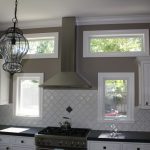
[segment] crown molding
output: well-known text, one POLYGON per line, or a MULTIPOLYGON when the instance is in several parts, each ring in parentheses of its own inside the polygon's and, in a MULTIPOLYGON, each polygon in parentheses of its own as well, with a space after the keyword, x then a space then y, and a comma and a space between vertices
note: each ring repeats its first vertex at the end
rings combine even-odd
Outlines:
MULTIPOLYGON (((98 17, 76 17, 76 25, 91 25, 108 24, 119 24, 136 23, 150 23, 150 15, 135 15, 133 16, 116 16, 98 17)), ((40 28, 53 27, 61 27, 62 25, 62 18, 57 18, 59 19, 40 20, 36 21, 19 21, 18 26, 19 28, 24 29, 40 28)), ((0 31, 6 30, 8 28, 12 26, 12 23, 3 23, 5 24, 0 24, 0 31)))
POLYGON ((91 25, 106 24, 120 24, 135 23, 150 23, 150 15, 133 15, 135 16, 131 15, 133 16, 115 16, 99 17, 78 17, 76 21, 77 25, 91 25))
MULTIPOLYGON (((26 29, 39 28, 54 27, 61 27, 62 25, 62 19, 48 19, 50 20, 45 20, 31 21, 19 21, 18 23, 18 27, 21 29, 26 29)), ((12 23, 7 23, 3 24, 0 24, 0 29, 1 31, 5 30, 10 27, 13 26, 12 23)))

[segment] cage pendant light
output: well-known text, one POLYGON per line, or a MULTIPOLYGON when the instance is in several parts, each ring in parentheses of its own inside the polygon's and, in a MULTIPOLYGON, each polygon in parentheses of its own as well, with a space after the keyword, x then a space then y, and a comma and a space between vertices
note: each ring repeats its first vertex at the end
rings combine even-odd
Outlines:
POLYGON ((22 66, 21 62, 23 57, 27 53, 29 48, 29 44, 27 40, 23 35, 23 32, 18 28, 16 26, 18 22, 17 15, 17 10, 18 0, 16 0, 15 3, 15 10, 14 15, 16 16, 12 19, 13 25, 14 26, 9 28, 1 35, 0 40, 0 53, 2 56, 5 62, 4 61, 3 68, 4 70, 11 73, 12 74, 23 71, 22 70, 22 66))

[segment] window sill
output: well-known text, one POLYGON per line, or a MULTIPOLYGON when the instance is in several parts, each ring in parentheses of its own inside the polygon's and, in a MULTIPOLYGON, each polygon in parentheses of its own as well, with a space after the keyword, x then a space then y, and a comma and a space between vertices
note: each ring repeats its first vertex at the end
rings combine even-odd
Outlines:
POLYGON ((114 124, 123 123, 135 123, 135 120, 116 120, 118 121, 114 120, 99 120, 100 123, 116 123, 114 124))

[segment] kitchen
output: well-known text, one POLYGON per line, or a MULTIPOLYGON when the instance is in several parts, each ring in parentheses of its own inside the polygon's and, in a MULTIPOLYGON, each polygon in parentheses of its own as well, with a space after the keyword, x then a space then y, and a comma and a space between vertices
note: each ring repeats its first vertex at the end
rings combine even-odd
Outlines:
MULTIPOLYGON (((135 97, 134 118, 134 122, 119 123, 115 124, 119 131, 142 131, 149 132, 150 130, 149 124, 150 124, 149 116, 150 112, 149 109, 142 109, 140 105, 140 100, 141 98, 139 84, 143 84, 138 80, 140 79, 139 66, 140 64, 136 57, 83 57, 83 32, 88 31, 103 30, 101 31, 112 30, 112 31, 119 30, 140 30, 145 29, 149 30, 149 24, 150 20, 149 16, 149 2, 143 1, 141 7, 140 1, 136 6, 132 4, 129 6, 130 2, 118 2, 114 0, 114 4, 110 1, 107 3, 113 5, 106 10, 102 8, 108 4, 104 2, 94 2, 99 4, 97 7, 90 3, 87 3, 87 9, 90 4, 92 6, 90 15, 90 9, 84 11, 82 15, 77 12, 73 13, 76 5, 73 3, 69 3, 65 6, 61 2, 58 6, 54 3, 57 8, 55 11, 54 8, 48 9, 50 2, 47 2, 44 6, 44 2, 35 3, 35 1, 27 2, 19 1, 18 8, 18 27, 22 29, 25 35, 43 33, 58 32, 58 58, 28 59, 22 59, 23 68, 22 73, 44 73, 44 81, 46 81, 62 70, 62 60, 61 56, 63 47, 68 47, 68 43, 73 42, 72 46, 76 54, 76 62, 73 61, 73 71, 75 71, 85 79, 92 85, 92 88, 86 89, 81 88, 77 89, 71 88, 48 88, 50 87, 43 88, 43 97, 41 110, 42 114, 40 118, 32 117, 18 117, 14 116, 14 102, 12 96, 13 91, 11 82, 10 87, 10 103, 7 105, 0 105, 0 125, 34 127, 46 127, 51 126, 56 127, 60 126, 59 122, 63 122, 65 117, 71 118, 71 128, 86 128, 94 130, 107 130, 112 131, 111 127, 112 123, 98 121, 98 72, 132 72, 135 76, 135 97), (66 42, 63 37, 69 32, 62 29, 63 21, 67 18, 75 18, 69 16, 75 16, 76 32, 70 40, 66 42), (55 14, 52 16, 46 16, 47 12, 44 14, 43 10, 38 13, 40 14, 36 16, 37 10, 34 10, 33 19, 30 11, 32 10, 34 5, 38 7, 42 6, 47 11, 49 10, 49 14, 55 14), (59 17, 55 12, 60 9, 61 3, 68 11, 72 9, 72 13, 60 12, 59 17), (92 8, 98 11, 100 7, 104 12, 98 12, 92 13, 92 8), (53 19, 46 20, 45 17, 55 18, 53 19), (133 13, 132 12, 132 7, 137 10, 133 13), (26 14, 23 19, 22 13, 26 14), (143 11, 138 10, 140 6, 143 11), (102 15, 105 11, 106 15, 102 16, 102 15), (40 12, 44 18, 41 18, 40 12), (28 20, 26 24, 24 20, 28 20), (122 7, 122 10, 118 9, 122 7)), ((13 13, 9 12, 9 14, 4 14, 12 17, 9 18, 1 16, 4 20, 2 20, 1 31, 5 30, 13 24, 8 23, 13 16, 13 13)), ((8 6, 13 12, 14 0, 7 4, 3 2, 1 6, 8 6)), ((67 58, 67 64, 70 64, 70 59, 67 58)), ((0 14, 7 13, 4 9, 0 14)), ((78 8, 76 6, 77 11, 83 4, 78 8)), ((70 34, 72 31, 68 29, 70 34)), ((75 29, 75 26, 71 27, 75 29)))

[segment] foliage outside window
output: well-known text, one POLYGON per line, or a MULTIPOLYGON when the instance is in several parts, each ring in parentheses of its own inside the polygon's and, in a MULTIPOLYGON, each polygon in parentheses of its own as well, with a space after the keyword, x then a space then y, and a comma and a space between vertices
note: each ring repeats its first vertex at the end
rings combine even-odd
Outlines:
POLYGON ((132 73, 99 73, 98 76, 98 92, 99 112, 99 120, 102 121, 112 121, 116 120, 125 122, 126 121, 133 121, 134 117, 134 74, 132 73))
POLYGON ((29 42, 30 47, 28 53, 29 54, 53 54, 54 52, 54 44, 55 40, 56 39, 52 38, 47 39, 49 38, 45 39, 38 39, 40 40, 36 39, 30 39, 28 40, 29 42))
POLYGON ((56 32, 52 33, 45 33, 27 34, 26 36, 28 40, 29 44, 29 49, 27 55, 26 54, 25 58, 58 58, 58 33, 54 33, 56 32))
POLYGON ((149 53, 149 35, 148 30, 110 30, 106 31, 84 31, 83 36, 83 56, 86 57, 95 57, 114 56, 112 57, 119 56, 131 56, 148 55, 149 53))
POLYGON ((128 95, 127 90, 127 80, 105 80, 105 90, 104 88, 105 92, 104 99, 105 99, 104 104, 105 102, 105 118, 109 118, 112 119, 116 117, 127 117, 127 93, 128 95))
POLYGON ((91 38, 90 41, 90 52, 92 53, 103 52, 107 52, 105 53, 110 52, 139 52, 144 50, 142 50, 143 44, 143 37, 138 36, 132 37, 117 37, 113 36, 115 37, 103 37, 91 38))
POLYGON ((43 74, 39 73, 23 73, 18 74, 15 74, 14 77, 14 89, 15 107, 14 105, 15 112, 15 116, 30 117, 40 117, 41 115, 41 104, 42 92, 42 88, 39 87, 39 84, 42 84, 43 80, 43 74))

